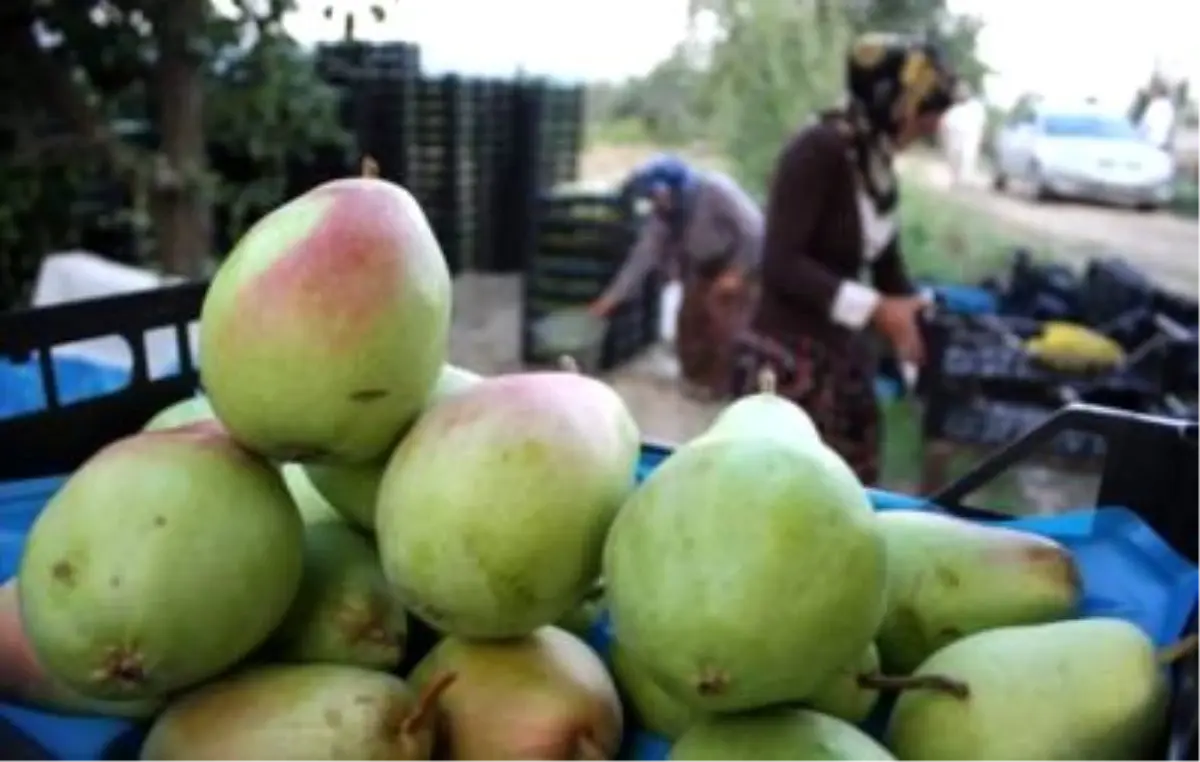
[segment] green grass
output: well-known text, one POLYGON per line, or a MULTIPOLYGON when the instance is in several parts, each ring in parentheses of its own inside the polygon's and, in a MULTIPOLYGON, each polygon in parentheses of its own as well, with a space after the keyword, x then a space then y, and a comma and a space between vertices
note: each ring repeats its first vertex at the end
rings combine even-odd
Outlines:
POLYGON ((1195 180, 1180 180, 1176 185, 1175 194, 1170 207, 1171 211, 1180 216, 1196 219, 1200 214, 1200 190, 1195 180))

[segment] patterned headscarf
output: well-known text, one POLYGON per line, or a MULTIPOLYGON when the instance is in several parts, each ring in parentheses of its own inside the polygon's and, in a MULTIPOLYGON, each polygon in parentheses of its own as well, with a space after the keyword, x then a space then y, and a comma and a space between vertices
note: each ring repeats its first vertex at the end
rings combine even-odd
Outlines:
POLYGON ((672 203, 666 221, 674 234, 680 235, 689 215, 697 180, 695 171, 683 160, 673 155, 661 154, 652 158, 640 166, 629 179, 625 191, 635 197, 648 196, 655 188, 665 187, 670 194, 672 203))
POLYGON ((867 191, 881 212, 889 211, 896 204, 896 182, 893 165, 894 141, 904 123, 917 116, 943 113, 954 104, 958 82, 939 50, 929 43, 893 34, 869 33, 858 38, 851 47, 847 62, 847 78, 848 102, 843 108, 828 115, 851 139, 855 161, 867 191))

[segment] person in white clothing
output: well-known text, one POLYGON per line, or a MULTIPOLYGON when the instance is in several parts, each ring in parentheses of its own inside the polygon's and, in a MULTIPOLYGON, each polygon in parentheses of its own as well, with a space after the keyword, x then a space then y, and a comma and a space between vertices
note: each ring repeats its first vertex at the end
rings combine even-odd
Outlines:
POLYGON ((979 153, 986 127, 987 113, 985 104, 981 99, 973 95, 965 83, 959 85, 958 102, 944 116, 941 124, 942 142, 951 166, 954 183, 959 185, 968 184, 973 177, 978 164, 979 153))
POLYGON ((1141 117, 1139 128, 1146 140, 1162 150, 1171 151, 1176 117, 1176 111, 1167 86, 1157 78, 1151 87, 1150 99, 1141 117))

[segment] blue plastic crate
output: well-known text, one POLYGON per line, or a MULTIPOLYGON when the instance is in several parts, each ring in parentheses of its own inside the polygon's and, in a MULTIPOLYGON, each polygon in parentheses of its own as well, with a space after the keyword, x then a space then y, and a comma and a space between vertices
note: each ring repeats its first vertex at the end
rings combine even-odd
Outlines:
MULTIPOLYGON (((1138 625, 1161 646, 1177 639, 1195 608, 1200 577, 1195 566, 1182 558, 1135 514, 1121 507, 1082 510, 1056 516, 1008 520, 1002 524, 1051 537, 1071 549, 1082 572, 1084 616, 1118 616, 1138 625)), ((123 759, 134 749, 143 727, 125 720, 67 717, 0 704, 0 715, 47 749, 54 759, 123 759)), ((38 513, 64 479, 59 477, 0 484, 0 579, 8 579, 15 572, 24 538, 38 513)), ((627 738, 624 759, 665 760, 670 745, 663 739, 634 729, 627 738)), ((919 498, 880 491, 869 493, 876 510, 925 509, 931 507, 919 498)), ((669 447, 646 444, 636 471, 640 482, 671 454, 669 447)), ((590 632, 588 640, 601 655, 607 654, 612 636, 603 617, 590 632)))

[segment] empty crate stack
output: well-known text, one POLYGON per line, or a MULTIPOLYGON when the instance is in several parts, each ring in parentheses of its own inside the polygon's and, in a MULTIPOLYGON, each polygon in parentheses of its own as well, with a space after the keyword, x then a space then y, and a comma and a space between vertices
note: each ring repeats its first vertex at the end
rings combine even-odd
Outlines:
MULTIPOLYGON (((598 297, 620 267, 637 231, 626 205, 613 195, 556 194, 544 198, 540 204, 534 241, 523 284, 522 327, 522 360, 527 363, 543 361, 536 344, 533 328, 537 321, 560 310, 581 307, 598 297)), ((657 340, 659 285, 656 278, 650 278, 637 295, 618 307, 610 317, 601 352, 600 370, 609 370, 624 363, 657 340)))
POLYGON ((471 148, 472 140, 471 100, 466 82, 455 74, 421 80, 417 92, 415 138, 410 154, 412 164, 408 185, 422 206, 439 241, 452 273, 457 273, 472 266, 475 213, 471 148))

